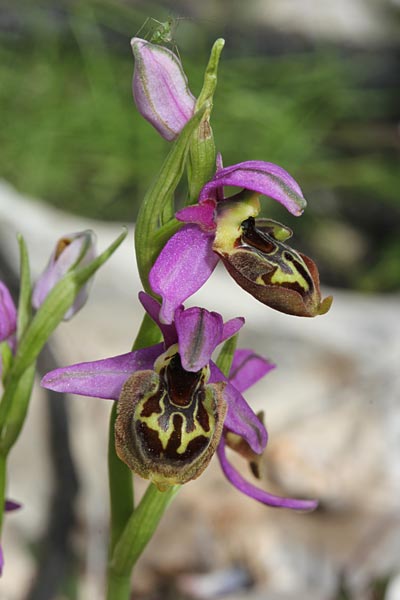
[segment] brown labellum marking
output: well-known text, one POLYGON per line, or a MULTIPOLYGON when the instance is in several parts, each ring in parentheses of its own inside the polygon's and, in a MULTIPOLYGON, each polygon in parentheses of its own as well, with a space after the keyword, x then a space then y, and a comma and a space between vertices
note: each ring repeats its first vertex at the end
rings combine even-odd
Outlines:
POLYGON ((63 238, 58 241, 55 252, 55 257, 54 255, 55 260, 57 260, 64 250, 71 244, 71 240, 68 238, 63 238))
POLYGON ((163 447, 160 440, 158 432, 148 427, 146 423, 138 421, 136 423, 136 430, 138 438, 140 438, 145 448, 146 454, 153 456, 155 458, 160 458, 163 454, 163 447))
POLYGON ((161 488, 178 483, 184 483, 196 477, 204 470, 211 458, 221 437, 226 405, 223 396, 224 383, 205 385, 206 369, 193 373, 186 372, 182 367, 179 354, 172 356, 161 370, 159 375, 153 371, 140 371, 131 376, 123 387, 118 404, 118 413, 115 430, 116 436, 116 447, 118 455, 131 469, 140 475, 151 480, 161 488))
POLYGON ((205 432, 209 432, 210 430, 210 423, 209 416, 205 408, 203 402, 199 402, 197 406, 197 411, 195 417, 195 418, 199 423, 205 432))
POLYGON ((158 392, 151 397, 143 403, 143 407, 140 416, 143 417, 148 417, 154 413, 162 413, 162 408, 160 403, 162 395, 158 392))
POLYGON ((257 249, 266 254, 270 254, 277 251, 278 247, 271 237, 271 236, 258 230, 255 226, 255 219, 252 217, 250 217, 245 221, 241 225, 243 233, 241 237, 241 241, 257 249))
POLYGON ((170 400, 174 405, 184 407, 189 406, 192 401, 195 390, 198 386, 202 375, 202 371, 194 372, 185 371, 182 366, 179 354, 175 354, 172 358, 167 368, 162 370, 160 375, 165 378, 170 400))

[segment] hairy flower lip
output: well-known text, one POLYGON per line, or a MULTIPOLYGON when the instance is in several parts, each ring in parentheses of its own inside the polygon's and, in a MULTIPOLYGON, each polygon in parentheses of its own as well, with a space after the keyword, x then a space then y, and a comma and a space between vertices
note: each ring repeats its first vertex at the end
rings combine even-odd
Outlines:
POLYGON ((167 48, 136 37, 131 40, 131 44, 135 60, 135 66, 133 78, 133 96, 139 112, 166 140, 171 141, 175 139, 194 113, 196 100, 190 91, 188 81, 179 58, 167 48))

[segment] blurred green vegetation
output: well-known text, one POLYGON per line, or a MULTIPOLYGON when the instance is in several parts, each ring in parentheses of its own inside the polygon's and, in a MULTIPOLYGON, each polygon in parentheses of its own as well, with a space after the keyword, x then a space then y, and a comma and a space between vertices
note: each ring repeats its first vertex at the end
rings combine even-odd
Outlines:
MULTIPOLYGON (((350 52, 339 48, 321 47, 312 51, 264 53, 259 44, 261 32, 242 30, 239 50, 237 36, 228 37, 221 65, 213 118, 216 141, 226 165, 250 159, 262 159, 282 165, 300 182, 310 204, 306 214, 300 221, 287 216, 280 207, 267 202, 268 213, 296 229, 295 244, 319 260, 323 282, 365 290, 388 291, 399 288, 400 278, 400 207, 397 182, 398 172, 395 92, 390 55, 373 52, 350 52)), ((147 187, 168 150, 168 145, 137 113, 130 93, 133 64, 129 41, 150 13, 163 21, 169 15, 148 3, 146 15, 132 5, 104 0, 60 4, 44 2, 19 2, 18 12, 10 2, 8 26, 0 28, 0 110, 3 117, 0 132, 0 176, 12 182, 21 192, 42 198, 55 206, 87 216, 111 220, 133 221, 147 187)), ((225 34, 218 23, 182 21, 175 33, 193 94, 198 94, 209 50, 215 37, 225 34)))

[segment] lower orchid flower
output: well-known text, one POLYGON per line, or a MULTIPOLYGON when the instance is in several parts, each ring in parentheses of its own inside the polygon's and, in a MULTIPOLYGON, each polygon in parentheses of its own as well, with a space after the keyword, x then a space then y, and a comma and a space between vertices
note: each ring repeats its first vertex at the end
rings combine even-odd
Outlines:
POLYGON ((237 333, 245 319, 236 318, 224 323, 220 314, 196 307, 185 309, 181 305, 176 309, 173 323, 166 325, 159 320, 160 304, 144 292, 138 296, 147 312, 160 328, 164 339, 162 343, 121 355, 93 362, 82 363, 54 370, 43 377, 42 386, 53 390, 116 400, 118 405, 115 433, 117 454, 134 472, 152 481, 161 491, 175 484, 182 484, 198 477, 206 467, 216 451, 225 475, 241 491, 265 504, 302 510, 310 510, 316 507, 316 501, 283 498, 269 494, 244 480, 227 460, 225 453, 225 444, 235 447, 231 437, 241 440, 251 456, 260 456, 267 445, 267 433, 265 427, 246 402, 241 393, 273 368, 272 364, 248 350, 236 351, 229 379, 225 377, 211 359, 212 353, 219 344, 237 333))
POLYGON ((306 202, 296 181, 282 167, 262 161, 248 161, 225 168, 219 168, 214 177, 201 189, 198 204, 184 208, 175 215, 177 219, 186 223, 167 243, 159 255, 149 275, 150 284, 154 292, 162 298, 161 319, 168 324, 172 321, 175 309, 202 286, 212 273, 220 258, 228 271, 240 286, 266 305, 288 314, 311 317, 328 311, 332 301, 330 297, 321 301, 318 269, 311 259, 288 246, 286 242, 293 235, 290 229, 270 219, 255 219, 260 211, 259 195, 263 194, 277 200, 292 214, 298 216, 303 212, 306 202), (228 199, 223 198, 223 186, 234 186, 243 188, 242 192, 228 199))

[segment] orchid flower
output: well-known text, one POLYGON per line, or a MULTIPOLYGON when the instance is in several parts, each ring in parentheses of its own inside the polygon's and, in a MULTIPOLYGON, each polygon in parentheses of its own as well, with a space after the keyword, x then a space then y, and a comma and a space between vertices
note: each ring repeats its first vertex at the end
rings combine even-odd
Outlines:
POLYGON ((175 139, 194 113, 196 100, 190 91, 187 78, 184 72, 180 59, 169 49, 139 38, 133 38, 131 44, 135 60, 135 66, 133 80, 133 94, 136 105, 140 114, 155 127, 155 128, 165 139, 170 141, 175 139))
MULTIPOLYGON (((6 500, 4 508, 5 512, 10 512, 19 509, 21 505, 18 503, 14 501, 10 500, 6 500)), ((2 574, 4 563, 4 558, 2 548, 0 544, 0 577, 2 574)))
POLYGON ((224 324, 220 314, 196 307, 185 309, 182 305, 176 309, 173 323, 165 325, 159 318, 160 306, 156 300, 143 292, 138 296, 147 312, 160 328, 164 339, 162 343, 121 355, 92 362, 81 363, 52 371, 43 378, 42 386, 53 390, 116 400, 118 407, 115 429, 117 454, 134 472, 150 480, 163 490, 174 484, 181 484, 198 477, 209 463, 216 450, 224 472, 228 479, 244 493, 266 504, 303 510, 315 508, 316 502, 309 500, 297 500, 273 496, 245 481, 226 459, 225 444, 230 445, 229 435, 241 438, 251 455, 261 455, 267 445, 267 433, 265 427, 246 402, 241 393, 274 367, 269 362, 247 350, 238 351, 232 364, 230 378, 226 378, 211 359, 212 353, 220 343, 237 333, 244 323, 244 318, 234 318, 224 324))
POLYGON ((211 181, 202 186, 197 205, 185 207, 176 214, 176 218, 186 224, 168 240, 158 257, 149 275, 151 289, 162 298, 161 321, 171 323, 177 307, 200 288, 210 276, 220 258, 239 285, 263 303, 284 313, 301 316, 313 316, 327 312, 331 304, 331 297, 321 301, 318 270, 314 262, 306 256, 292 249, 286 242, 292 234, 290 229, 271 219, 255 219, 260 210, 259 194, 278 200, 292 215, 300 216, 307 205, 299 185, 283 168, 271 163, 260 161, 248 161, 225 168, 219 168, 211 181), (233 186, 244 188, 241 192, 229 198, 223 198, 223 186, 233 186))
MULTIPOLYGON (((32 294, 32 304, 35 309, 39 308, 49 293, 58 282, 72 269, 78 266, 83 267, 93 261, 96 255, 95 240, 95 236, 92 231, 88 230, 82 232, 67 234, 58 240, 51 255, 47 266, 37 281, 32 294)), ((64 320, 68 320, 81 309, 87 300, 89 284, 87 283, 81 290, 77 296, 73 304, 64 315, 64 320)))

